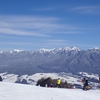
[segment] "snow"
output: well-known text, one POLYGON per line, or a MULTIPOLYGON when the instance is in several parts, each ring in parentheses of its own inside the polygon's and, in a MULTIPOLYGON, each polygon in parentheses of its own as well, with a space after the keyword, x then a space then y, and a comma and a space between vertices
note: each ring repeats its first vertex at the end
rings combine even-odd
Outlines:
POLYGON ((1 54, 3 52, 1 51, 0 51, 1 54))
POLYGON ((64 51, 63 50, 69 51, 73 50, 80 51, 80 49, 76 47, 67 47, 63 48, 58 48, 48 49, 42 48, 38 51, 42 53, 43 52, 51 52, 56 51, 54 52, 58 51, 56 52, 60 51, 64 51))
MULTIPOLYGON (((75 52, 80 51, 82 50, 74 46, 72 47, 67 47, 67 46, 63 48, 56 48, 48 49, 42 48, 38 50, 34 50, 30 52, 33 53, 38 51, 39 53, 52 52, 53 53, 61 51, 77 51, 75 52)), ((15 49, 8 52, 12 53, 14 52, 19 53, 24 51, 26 50, 24 50, 15 49)), ((92 48, 87 49, 89 50, 99 50, 100 48, 99 47, 96 47, 92 48)), ((1 54, 5 51, 0 51, 0 55, 1 54)), ((99 53, 99 52, 98 51, 98 53, 99 53)))
POLYGON ((41 87, 33 85, 26 85, 14 83, 6 82, 0 82, 0 91, 1 89, 0 96, 0 100, 100 100, 100 90, 92 90, 84 91, 80 89, 67 89, 57 88, 53 88, 41 87))
POLYGON ((52 49, 48 49, 42 48, 39 50, 42 54, 42 52, 48 52, 52 51, 52 49))
POLYGON ((31 75, 29 75, 25 74, 20 76, 16 74, 7 74, 6 72, 4 73, 0 73, 0 75, 3 79, 3 82, 10 82, 15 83, 16 81, 21 83, 23 80, 26 80, 28 84, 35 85, 36 85, 37 81, 42 78, 46 78, 51 77, 52 79, 56 79, 60 78, 61 80, 61 81, 65 82, 66 81, 71 84, 76 85, 77 88, 81 88, 83 85, 84 84, 80 81, 85 77, 89 78, 89 84, 94 87, 91 88, 98 88, 97 84, 99 77, 99 75, 95 74, 89 74, 85 72, 81 72, 77 73, 80 75, 74 75, 70 73, 63 73, 65 72, 57 73, 38 73, 31 75), (95 81, 90 80, 90 79, 94 79, 95 81))
POLYGON ((10 53, 17 52, 18 53, 24 51, 24 50, 15 49, 12 51, 10 51, 10 53))
POLYGON ((66 81, 71 84, 74 84, 83 85, 81 81, 80 77, 72 75, 73 74, 67 73, 38 73, 31 75, 23 75, 19 76, 16 74, 10 74, 4 73, 0 73, 0 76, 2 76, 4 82, 13 82, 13 83, 17 81, 18 80, 20 80, 20 82, 24 79, 28 82, 26 83, 32 84, 36 84, 37 81, 42 78, 46 78, 51 77, 52 79, 56 79, 60 78, 62 81, 66 81), (30 79, 33 80, 35 81, 33 82, 31 82, 30 79))
POLYGON ((80 51, 80 49, 76 47, 66 47, 63 49, 68 50, 75 50, 80 51))
POLYGON ((48 49, 43 48, 39 49, 40 54, 41 53, 46 52, 56 52, 65 50, 66 51, 72 51, 70 50, 80 51, 80 49, 76 47, 66 47, 62 48, 58 48, 48 49))
POLYGON ((98 49, 96 50, 100 49, 99 47, 93 47, 95 48, 90 48, 90 50, 92 49, 96 49, 94 50, 98 49))
POLYGON ((84 77, 87 77, 97 79, 99 78, 99 75, 97 74, 91 74, 93 73, 89 74, 85 72, 80 72, 78 73, 84 77))

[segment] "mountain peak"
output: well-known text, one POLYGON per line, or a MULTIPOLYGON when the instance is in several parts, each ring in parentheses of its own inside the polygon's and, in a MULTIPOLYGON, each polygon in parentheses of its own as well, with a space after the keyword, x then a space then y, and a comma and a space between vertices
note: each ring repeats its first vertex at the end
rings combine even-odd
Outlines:
POLYGON ((88 50, 99 50, 100 48, 98 47, 93 47, 95 48, 91 48, 88 50))
POLYGON ((1 54, 3 52, 1 51, 0 51, 1 54))
POLYGON ((94 47, 94 49, 99 49, 99 47, 94 47))
POLYGON ((52 50, 53 49, 48 49, 42 48, 38 51, 43 52, 48 52, 52 50))
POLYGON ((15 49, 12 51, 10 51, 10 53, 17 52, 18 52, 18 53, 23 51, 24 50, 15 49))
POLYGON ((58 48, 48 49, 43 48, 38 51, 42 53, 43 52, 47 52, 54 51, 52 52, 56 51, 60 51, 63 50, 68 51, 73 50, 80 51, 80 49, 76 47, 66 47, 62 48, 58 48))
POLYGON ((75 50, 80 51, 80 49, 76 47, 66 47, 63 49, 68 50, 75 50))

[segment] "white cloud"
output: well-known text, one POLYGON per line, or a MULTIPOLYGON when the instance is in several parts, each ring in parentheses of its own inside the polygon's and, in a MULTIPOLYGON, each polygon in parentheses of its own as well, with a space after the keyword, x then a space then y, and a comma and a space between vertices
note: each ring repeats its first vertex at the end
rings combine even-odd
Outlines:
POLYGON ((0 32, 4 34, 8 34, 19 35, 28 35, 41 36, 45 36, 47 35, 41 34, 39 34, 33 31, 24 31, 17 29, 4 28, 0 28, 0 32))
POLYGON ((67 24, 63 24, 59 23, 61 19, 50 17, 46 18, 48 17, 42 17, 26 16, 0 16, 0 33, 4 34, 23 35, 29 35, 40 36, 44 36, 44 37, 48 35, 51 35, 53 33, 57 33, 55 34, 60 33, 68 34, 71 33, 69 34, 77 33, 79 29, 78 27, 71 25, 67 24))
POLYGON ((57 9, 56 7, 44 7, 46 8, 41 7, 43 8, 34 9, 34 11, 51 11, 57 9))
POLYGON ((99 11, 100 7, 98 6, 78 6, 80 7, 76 7, 71 9, 72 11, 76 11, 80 13, 85 13, 94 14, 98 14, 99 13, 100 15, 100 9, 99 11))

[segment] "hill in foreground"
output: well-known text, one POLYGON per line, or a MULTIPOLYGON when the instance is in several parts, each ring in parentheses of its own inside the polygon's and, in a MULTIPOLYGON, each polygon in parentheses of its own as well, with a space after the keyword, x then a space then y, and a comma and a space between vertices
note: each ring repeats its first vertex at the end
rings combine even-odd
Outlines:
POLYGON ((100 90, 94 90, 84 91, 80 89, 68 89, 52 88, 45 88, 37 86, 19 84, 15 83, 0 82, 0 91, 1 89, 0 96, 0 100, 99 100, 100 98, 100 90))

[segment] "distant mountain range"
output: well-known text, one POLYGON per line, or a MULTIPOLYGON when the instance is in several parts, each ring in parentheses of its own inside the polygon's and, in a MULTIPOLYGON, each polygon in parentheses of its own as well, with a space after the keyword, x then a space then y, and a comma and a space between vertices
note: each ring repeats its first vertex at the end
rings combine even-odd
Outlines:
POLYGON ((71 47, 64 47, 66 48, 50 49, 43 49, 30 51, 16 50, 6 52, 0 51, 0 73, 6 72, 12 74, 10 73, 21 75, 26 74, 31 75, 37 73, 52 73, 52 72, 56 73, 61 72, 77 74, 79 72, 84 72, 98 74, 100 73, 100 50, 99 48, 95 48, 86 50, 81 50, 78 48, 74 47, 70 48, 71 47))

